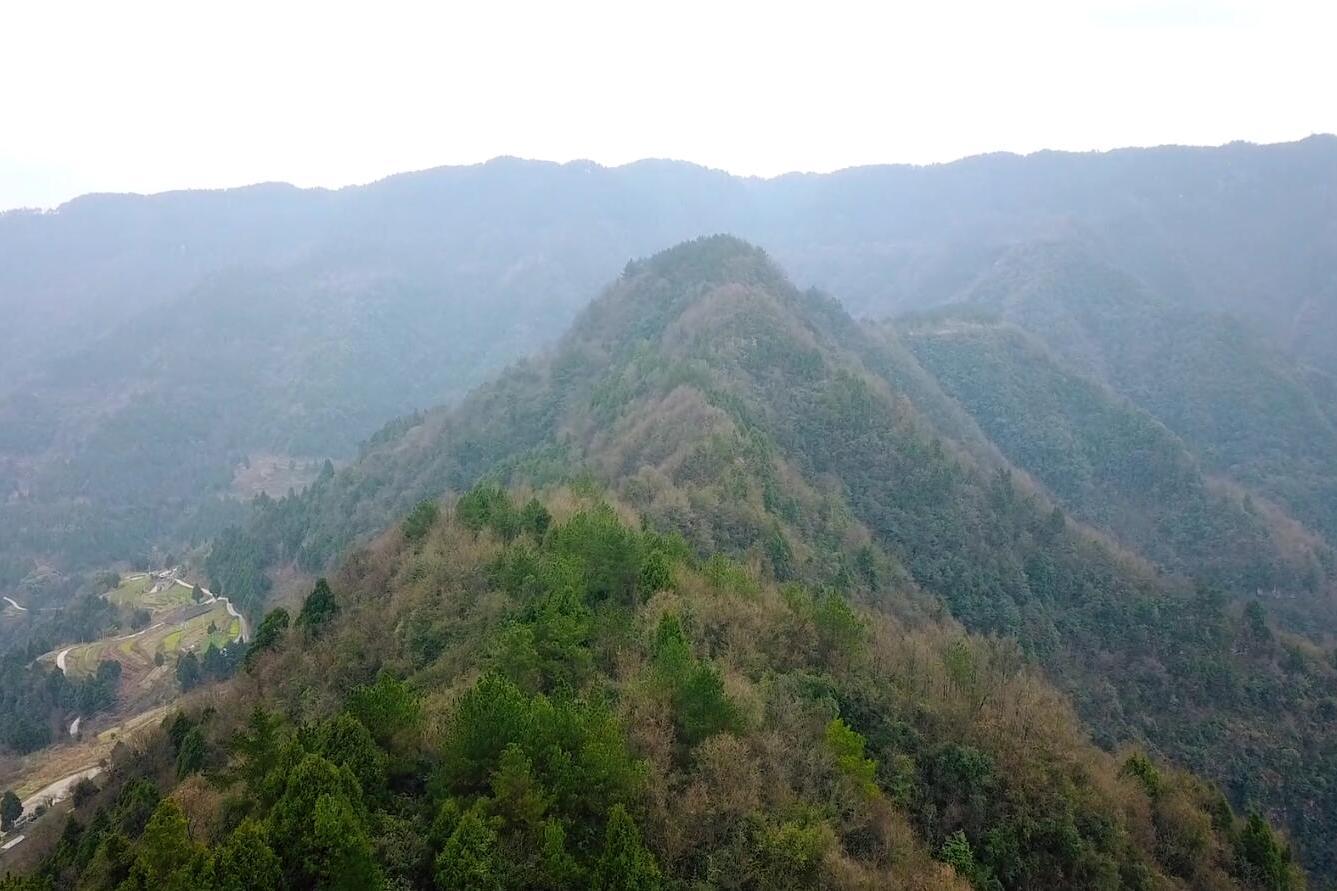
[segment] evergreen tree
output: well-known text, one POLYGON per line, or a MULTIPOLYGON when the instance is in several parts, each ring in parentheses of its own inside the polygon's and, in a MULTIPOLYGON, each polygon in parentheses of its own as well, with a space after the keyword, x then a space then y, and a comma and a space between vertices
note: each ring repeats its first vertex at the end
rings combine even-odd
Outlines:
POLYGON ((537 885, 547 889, 561 889, 587 886, 585 872, 567 849, 565 830, 558 819, 548 818, 540 829, 539 872, 537 885))
POLYGON ((532 763, 517 744, 511 743, 503 752, 498 765, 490 780, 493 797, 492 810, 504 819, 508 827, 534 828, 539 825, 549 804, 533 774, 532 763))
POLYGON ((191 841, 185 816, 180 807, 172 798, 162 800, 145 827, 143 835, 136 847, 136 855, 130 878, 131 886, 149 891, 181 891, 202 887, 199 874, 202 865, 200 849, 191 841))
POLYGON ((694 746, 712 735, 737 728, 740 722, 738 711, 725 692, 721 672, 712 665, 698 664, 690 672, 678 691, 676 702, 679 729, 683 739, 690 746, 694 746))
POLYGON ((220 680, 227 677, 232 667, 223 650, 221 650, 211 641, 208 645, 201 663, 201 669, 203 676, 215 680, 220 680))
POLYGON ((697 660, 692 652, 680 619, 674 614, 665 614, 660 620, 655 639, 655 667, 659 679, 671 692, 679 735, 685 744, 693 747, 711 735, 739 727, 740 715, 724 691, 723 680, 718 668, 697 660))
POLYGON ((258 792, 265 778, 276 766, 280 749, 282 721, 278 716, 257 705, 248 718, 246 727, 235 734, 230 745, 238 760, 237 771, 253 792, 258 792))
POLYGON ((547 509, 538 499, 534 498, 527 502, 521 510, 520 520, 522 529, 540 539, 546 533, 551 523, 552 518, 550 513, 547 509))
POLYGON ((0 799, 0 830, 8 831, 22 814, 23 810, 21 802, 17 795, 11 790, 5 790, 0 799))
POLYGON ((964 832, 959 830, 947 838, 939 852, 939 859, 951 866, 957 875, 968 880, 977 891, 1002 891, 1002 885, 986 866, 977 861, 973 849, 964 832))
POLYGON ((425 500, 418 503, 405 519, 401 527, 406 540, 413 542, 422 540, 438 520, 440 509, 438 504, 432 500, 425 500))
POLYGON ((204 737, 201 728, 197 726, 190 729, 182 739, 178 752, 176 768, 178 778, 183 778, 200 770, 204 765, 206 750, 204 737))
POLYGON ((347 767, 357 780, 365 795, 372 796, 384 785, 386 777, 386 756, 379 748, 366 726, 347 713, 342 713, 321 724, 317 732, 315 748, 318 753, 336 766, 347 767))
POLYGON ((266 614, 255 634, 244 658, 244 663, 249 669, 259 654, 276 646, 290 624, 290 616, 287 610, 279 607, 266 614))
POLYGON ((270 812, 268 820, 271 847, 279 857, 283 867, 285 885, 307 887, 334 880, 340 870, 350 870, 349 875, 364 878, 372 868, 364 818, 361 791, 355 778, 347 768, 339 768, 320 755, 306 754, 288 774, 283 793, 270 812))
POLYGON ((322 577, 317 580, 313 590, 306 598, 297 619, 296 624, 310 632, 316 632, 336 615, 339 608, 326 579, 322 577))
POLYGON ((852 780, 863 793, 874 798, 878 793, 878 788, 875 782, 876 764, 873 760, 865 757, 866 740, 839 718, 834 718, 826 725, 825 738, 828 748, 835 758, 838 769, 852 780))
POLYGON ((593 886, 604 891, 650 891, 661 887, 661 873, 653 855, 643 844, 638 827, 620 803, 611 809, 605 835, 603 850, 596 868, 593 886))
POLYGON ((660 550, 656 549, 650 551, 643 562, 640 574, 639 587, 643 595, 647 596, 659 591, 670 589, 673 583, 672 563, 669 557, 660 550))
POLYGON ((323 794, 316 801, 310 834, 304 841, 303 871, 306 879, 315 887, 340 891, 359 891, 380 886, 380 880, 372 845, 363 822, 355 812, 348 798, 341 794, 323 794))
POLYGON ((173 751, 179 754, 184 738, 196 724, 185 712, 176 712, 170 722, 165 722, 169 739, 173 747, 173 751))
POLYGON ((1276 834, 1265 819, 1255 811, 1249 816, 1236 844, 1240 872, 1244 878, 1266 891, 1289 891, 1302 886, 1292 866, 1290 849, 1276 834))
MULTIPOLYGON (((81 887, 91 889, 118 889, 124 886, 128 891, 134 887, 128 880, 135 861, 133 846, 122 832, 111 831, 102 834, 88 859, 81 887)), ((49 891, 48 886, 44 886, 42 891, 49 891)), ((93 838, 92 832, 85 837, 93 838)))
POLYGON ((134 779, 125 785, 118 796, 115 812, 115 825, 120 832, 129 837, 137 837, 144 831, 144 827, 155 812, 161 800, 161 795, 157 787, 153 782, 143 779, 134 779))
POLYGON ((203 677, 199 660, 193 651, 187 651, 178 658, 176 669, 176 676, 182 692, 187 692, 200 684, 203 677))
POLYGON ((480 814, 478 808, 473 808, 461 816, 436 862, 436 884, 444 891, 467 888, 476 891, 500 891, 504 886, 504 862, 498 849, 499 841, 496 832, 480 814))
POLYGON ((1262 604, 1255 600, 1248 603, 1244 610, 1245 632, 1249 640, 1256 645, 1263 646, 1272 643, 1273 635, 1267 623, 1266 612, 1262 604))
POLYGON ((382 671, 374 684, 357 686, 348 696, 347 711, 364 724, 380 744, 387 745, 401 735, 416 728, 421 720, 421 708, 418 695, 410 686, 387 671, 382 671))

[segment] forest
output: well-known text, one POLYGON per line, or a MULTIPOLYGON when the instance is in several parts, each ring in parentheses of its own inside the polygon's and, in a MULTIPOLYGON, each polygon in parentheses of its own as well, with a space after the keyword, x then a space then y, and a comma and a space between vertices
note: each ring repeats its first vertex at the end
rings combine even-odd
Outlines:
MULTIPOLYGON (((264 502, 252 523, 216 545, 211 558, 221 580, 263 578, 252 542, 269 542, 269 556, 317 572, 346 547, 383 528, 422 500, 490 478, 520 485, 594 485, 614 491, 658 534, 680 536, 691 554, 755 561, 774 582, 837 588, 864 604, 908 623, 949 616, 970 631, 1015 642, 1019 656, 1069 697, 1095 742, 1110 752, 1132 744, 1212 779, 1238 809, 1258 808, 1287 827, 1311 867, 1331 869, 1327 833, 1337 807, 1327 783, 1337 751, 1330 725, 1337 674, 1330 646, 1287 628, 1245 573, 1269 572, 1294 584, 1295 596, 1311 596, 1329 559, 1321 547, 1299 555, 1277 546, 1261 511, 1237 500, 1217 517, 1207 508, 1214 491, 1173 437, 1086 381, 1075 389, 1165 452, 1166 464, 1141 461, 1165 524, 1198 524, 1204 544, 1160 568, 1079 520, 1090 505, 1055 483, 1045 489, 1024 472, 1025 454, 1000 437, 1022 467, 964 435, 949 440, 929 418, 956 418, 957 429, 970 430, 969 400, 946 403, 944 389, 923 387, 918 402, 901 394, 907 359, 880 332, 861 329, 830 298, 791 287, 763 253, 735 240, 716 238, 685 245, 629 267, 621 282, 594 303, 550 358, 518 366, 453 410, 426 415, 298 497, 264 502), (1225 569, 1203 555, 1250 555, 1240 542, 1252 542, 1260 569, 1225 569)), ((1146 499, 1129 480, 1124 497, 1146 499)))
POLYGON ((646 530, 627 507, 586 488, 561 487, 531 496, 483 484, 444 509, 429 501, 313 587, 294 618, 271 612, 232 688, 189 701, 80 801, 53 851, 33 876, 5 880, 6 891, 76 885, 82 888, 470 887, 725 888, 1302 888, 1305 884, 1287 843, 1256 813, 1238 815, 1215 787, 1132 748, 1109 754, 1092 745, 1062 697, 1012 644, 930 620, 910 625, 853 602, 839 589, 773 581, 718 553, 702 560, 679 537, 646 530))
POLYGON ((0 308, 17 319, 0 337, 0 756, 6 771, 70 755, 69 719, 87 716, 100 772, 25 831, 7 888, 375 887, 1292 889, 1337 887, 1337 550, 1337 317, 1322 310, 1334 274, 1323 221, 1331 209, 1303 183, 1337 173, 1337 142, 1320 137, 1289 145, 986 157, 932 168, 872 168, 753 181, 666 161, 607 168, 502 160, 330 192, 280 188, 81 199, 53 214, 0 214, 0 308), (186 648, 174 664, 144 659, 165 718, 107 739, 138 682, 116 657, 69 678, 50 661, 60 648, 146 628, 150 614, 110 603, 118 572, 177 566, 246 615, 247 645, 186 648))
POLYGON ((89 195, 49 213, 11 211, 0 218, 0 498, 0 587, 57 605, 71 594, 67 578, 120 561, 199 550, 243 513, 237 476, 262 453, 306 461, 351 460, 361 443, 394 417, 460 400, 507 364, 546 347, 628 260, 702 234, 727 231, 765 246, 796 281, 833 293, 856 318, 884 319, 966 300, 1025 315, 1035 332, 1119 379, 1112 383, 1212 459, 1213 468, 1288 504, 1302 522, 1334 533, 1332 376, 1337 370, 1337 315, 1325 309, 1333 278, 1331 203, 1311 185, 1337 173, 1337 138, 1318 136, 1291 144, 1133 150, 1095 154, 995 155, 928 167, 882 166, 755 181, 684 163, 651 160, 614 168, 501 158, 483 165, 434 169, 335 192, 278 185, 156 195, 89 195), (1243 419, 1251 436, 1235 438, 1231 421, 1243 419))

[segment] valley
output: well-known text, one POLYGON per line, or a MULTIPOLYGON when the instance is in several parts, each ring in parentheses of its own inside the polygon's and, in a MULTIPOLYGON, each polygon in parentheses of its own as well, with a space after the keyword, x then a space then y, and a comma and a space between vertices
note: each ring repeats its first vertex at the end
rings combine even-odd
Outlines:
MULTIPOLYGON (((950 616, 950 626, 1008 642, 1071 703, 1094 743, 1113 753, 1132 746, 1198 773, 1243 813, 1260 808, 1294 832, 1315 864, 1331 862, 1315 814, 1337 814, 1325 779, 1337 742, 1327 720, 1337 679, 1328 645, 1278 628, 1279 604, 1308 603, 1316 623, 1331 593, 1331 555, 1325 544, 1283 546, 1285 525, 1206 473, 1187 446, 1161 423, 1020 335, 942 341, 942 330, 863 326, 825 294, 795 288, 763 250, 722 235, 688 242, 633 264, 594 301, 549 355, 515 366, 461 403, 392 426, 352 464, 294 497, 261 503, 250 525, 214 542, 206 570, 229 591, 268 577, 259 567, 296 564, 312 574, 361 554, 418 503, 493 484, 522 487, 575 481, 622 501, 648 534, 680 536, 688 554, 736 559, 764 578, 835 592, 917 628, 950 616), (1267 767, 1301 749, 1311 756, 1282 774, 1267 767)), ((433 664, 435 631, 421 629, 425 665, 433 664)))
POLYGON ((51 214, 0 216, 0 309, 71 296, 66 341, 0 384, 0 779, 30 816, 0 860, 57 887, 201 887, 242 859, 275 886, 320 886, 331 874, 394 887, 611 887, 617 862, 654 888, 1297 890, 1337 880, 1337 547, 1337 317, 1319 312, 1303 338, 1286 319, 1324 301, 1337 208, 1301 183, 1337 178, 1337 140, 1321 137, 1287 145, 984 157, 930 168, 884 167, 758 181, 664 161, 609 168, 502 160, 334 191, 276 188, 80 201, 51 214), (5 247, 41 242, 51 253, 17 265, 5 247))
POLYGON ((14 3, 0 22, 0 441, 0 891, 1337 891, 1337 102, 1337 2, 590 3, 168 4, 14 3))
POLYGON ((67 799, 77 781, 101 774, 116 743, 124 743, 165 715, 178 697, 181 683, 177 666, 186 654, 196 658, 246 644, 250 632, 248 620, 226 599, 184 581, 176 569, 129 574, 101 597, 142 624, 141 628, 83 643, 63 646, 37 657, 37 663, 56 667, 65 677, 79 682, 106 673, 109 663, 117 666, 114 704, 90 716, 75 714, 69 721, 62 740, 47 748, 15 758, 0 757, 0 788, 13 789, 22 801, 24 818, 16 831, 21 831, 29 820, 67 799))
POLYGON ((203 599, 196 603, 192 598, 192 586, 165 572, 130 576, 106 596, 113 604, 129 610, 147 612, 150 624, 138 630, 88 643, 68 646, 39 658, 54 663, 67 677, 85 677, 94 674, 102 661, 115 661, 121 666, 122 698, 128 694, 131 700, 159 695, 180 655, 185 652, 203 653, 211 646, 220 650, 235 641, 244 641, 243 619, 225 598, 221 599, 202 589, 203 599))

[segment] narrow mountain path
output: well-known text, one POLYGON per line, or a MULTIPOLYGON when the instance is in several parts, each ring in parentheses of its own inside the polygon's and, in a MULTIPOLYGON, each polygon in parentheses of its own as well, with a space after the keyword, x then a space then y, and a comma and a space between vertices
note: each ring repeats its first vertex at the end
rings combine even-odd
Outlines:
POLYGON ((93 766, 67 776, 53 782, 22 801, 23 808, 26 813, 39 804, 46 802, 54 803, 63 800, 70 795, 73 787, 81 780, 86 778, 90 779, 102 773, 103 768, 99 766, 93 766))
MULTIPOLYGON (((54 781, 21 801, 20 817, 14 829, 18 830, 32 818, 38 806, 49 806, 68 798, 72 793, 74 786, 84 779, 92 779, 103 772, 102 765, 93 765, 54 781)), ((7 852, 26 839, 26 835, 13 831, 0 843, 0 852, 7 852)))
MULTIPOLYGON (((240 626, 240 639, 243 644, 250 640, 250 630, 248 621, 231 603, 227 597, 217 595, 200 585, 200 591, 205 597, 204 603, 222 602, 229 615, 239 620, 240 626)), ((193 589, 195 586, 180 579, 174 579, 174 583, 193 589)))
POLYGON ((8 602, 12 607, 21 612, 26 612, 29 610, 17 602, 12 598, 8 596, 3 596, 2 599, 8 602))
POLYGON ((164 625, 166 622, 158 622, 138 631, 125 635, 113 638, 114 641, 122 641, 132 639, 164 625))

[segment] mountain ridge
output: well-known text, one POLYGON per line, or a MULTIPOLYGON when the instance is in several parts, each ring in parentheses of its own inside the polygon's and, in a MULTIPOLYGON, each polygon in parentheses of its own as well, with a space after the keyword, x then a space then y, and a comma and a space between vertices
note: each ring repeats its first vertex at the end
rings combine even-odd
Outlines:
MULTIPOLYGON (((15 547, 0 541, 0 586, 29 599, 59 601, 78 576, 117 554, 179 555, 236 515, 228 480, 258 455, 308 462, 351 457, 354 445, 396 415, 456 399, 486 375, 541 347, 574 318, 584 301, 633 257, 709 232, 729 231, 764 245, 795 280, 837 294, 855 317, 883 318, 959 301, 1010 251, 1054 239, 1077 245, 1177 308, 1183 325, 1197 324, 1199 311, 1226 312, 1295 365, 1337 371, 1337 316, 1327 316, 1335 273, 1325 251, 1337 226, 1337 206, 1323 186, 1337 168, 1333 139, 1277 145, 980 158, 927 168, 885 167, 751 181, 668 161, 612 168, 513 162, 435 170, 330 193, 277 187, 125 199, 105 195, 71 203, 60 213, 0 216, 0 310, 11 323, 0 334, 0 432, 28 431, 44 405, 60 404, 78 434, 49 447, 0 447, 0 499, 4 525, 32 531, 15 547), (150 363, 151 391, 136 396, 122 368, 93 379, 77 370, 141 344, 151 331, 166 342, 180 341, 217 380, 247 377, 294 392, 295 411, 268 398, 255 405, 207 382, 176 387, 181 367, 147 344, 129 363, 150 363), (142 492, 118 483, 115 500, 93 486, 87 534, 109 548, 85 556, 51 517, 69 507, 63 493, 101 475, 84 453, 114 450, 132 460, 115 465, 148 483, 142 492), (175 453, 152 447, 155 418, 193 412, 213 428, 197 447, 175 453), (390 305, 383 317, 363 318, 372 336, 337 327, 341 314, 363 299, 390 305), (327 368, 308 329, 337 333, 327 368), (64 578, 53 590, 35 581, 41 566, 64 578), (184 504, 170 480, 195 480, 184 504), (324 411, 319 437, 303 428, 324 411)), ((1295 480, 1268 494, 1316 526, 1322 498, 1295 507, 1311 480, 1295 480)))
MULTIPOLYGON (((1142 563, 1115 551, 1002 464, 984 461, 940 434, 857 343, 831 332, 853 322, 831 298, 793 288, 760 251, 732 237, 702 239, 627 266, 626 274, 589 307, 552 354, 513 368, 460 405, 412 421, 301 497, 265 504, 254 526, 215 546, 208 572, 225 592, 264 596, 236 589, 264 572, 253 556, 296 562, 313 572, 420 501, 486 481, 542 486, 589 477, 639 513, 648 530, 681 536, 695 553, 722 553, 761 566, 772 578, 846 590, 855 600, 912 623, 947 614, 973 632, 1011 637, 1075 703, 1102 746, 1136 742, 1218 780, 1236 803, 1266 802, 1304 843, 1326 831, 1303 814, 1330 810, 1320 777, 1337 748, 1321 727, 1332 667, 1311 642, 1277 632, 1243 605, 1253 593, 1168 584, 1142 563), (1268 767, 1292 748, 1311 752, 1312 768, 1278 776, 1268 767), (1234 751, 1235 734, 1250 735, 1258 749, 1247 759, 1234 751), (1204 740, 1201 721, 1222 729, 1204 740), (1166 696, 1178 702, 1174 715, 1164 714, 1166 696)), ((1323 869, 1326 857, 1317 843, 1301 847, 1323 869)))

